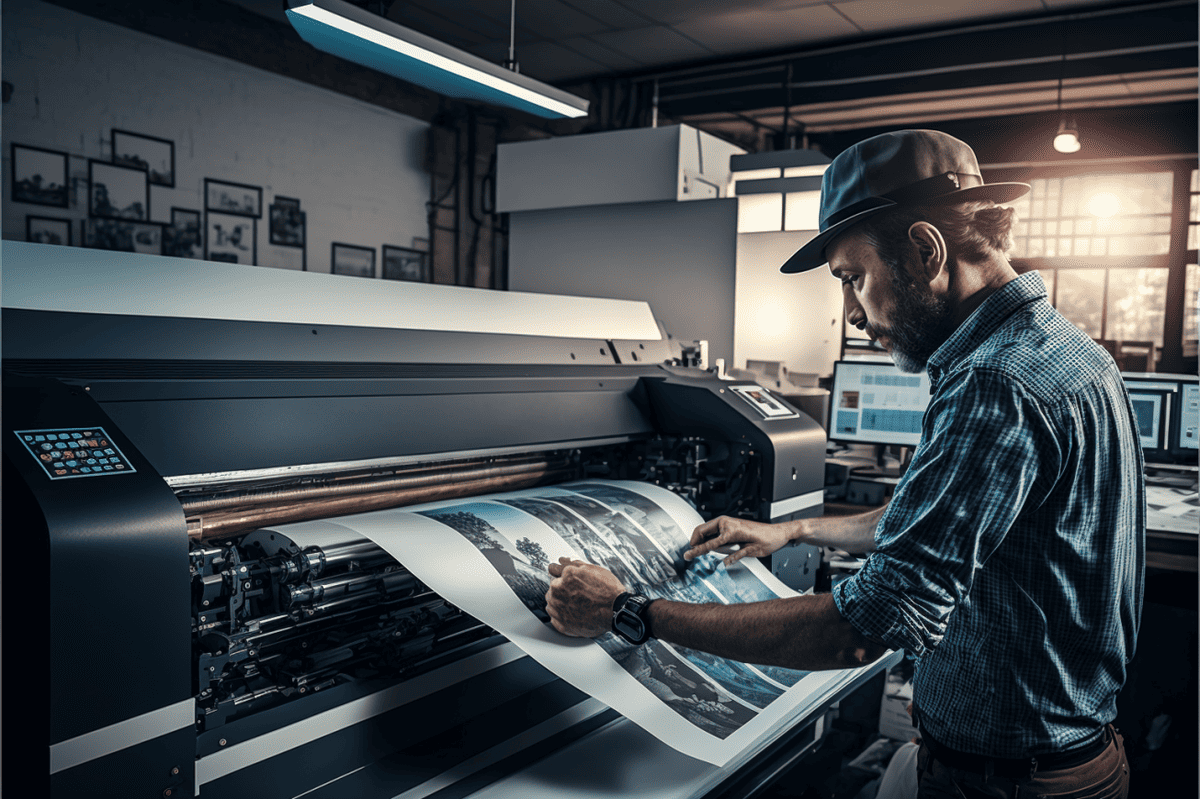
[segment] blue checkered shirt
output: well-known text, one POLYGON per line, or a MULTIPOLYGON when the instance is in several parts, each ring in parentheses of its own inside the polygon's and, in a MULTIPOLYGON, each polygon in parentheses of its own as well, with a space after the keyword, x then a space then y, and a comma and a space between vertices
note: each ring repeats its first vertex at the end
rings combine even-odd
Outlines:
POLYGON ((1143 595, 1145 512, 1143 458, 1129 399, 1113 359, 1049 305, 1040 275, 1032 271, 994 292, 930 358, 931 400, 923 418, 921 441, 877 528, 875 549, 858 574, 834 587, 834 599, 842 615, 866 637, 917 656, 913 695, 923 729, 940 744, 964 752, 1008 759, 1058 751, 1078 743, 1115 718, 1117 696, 1135 645, 1143 595))

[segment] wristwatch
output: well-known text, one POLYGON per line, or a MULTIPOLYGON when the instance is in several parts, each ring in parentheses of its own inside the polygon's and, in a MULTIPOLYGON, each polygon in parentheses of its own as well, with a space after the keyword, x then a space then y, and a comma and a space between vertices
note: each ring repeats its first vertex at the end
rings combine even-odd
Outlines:
POLYGON ((626 592, 619 595, 613 603, 613 612, 612 631, 636 646, 646 642, 651 636, 650 627, 647 612, 649 605, 654 601, 642 595, 626 592))

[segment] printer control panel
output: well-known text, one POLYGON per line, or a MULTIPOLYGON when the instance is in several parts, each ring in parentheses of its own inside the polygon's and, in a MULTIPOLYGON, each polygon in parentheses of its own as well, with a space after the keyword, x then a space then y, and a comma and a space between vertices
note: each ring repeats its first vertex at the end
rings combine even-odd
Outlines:
POLYGON ((101 427, 40 430, 22 430, 14 431, 26 449, 42 467, 49 479, 58 480, 112 475, 137 471, 101 427))

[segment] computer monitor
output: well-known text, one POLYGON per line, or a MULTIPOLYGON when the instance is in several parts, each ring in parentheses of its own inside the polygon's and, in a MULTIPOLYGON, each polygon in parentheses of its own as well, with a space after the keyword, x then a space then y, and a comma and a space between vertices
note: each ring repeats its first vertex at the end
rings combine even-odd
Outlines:
POLYGON ((877 444, 916 447, 920 440, 922 419, 930 398, 930 382, 927 373, 914 374, 902 373, 893 363, 853 360, 835 362, 831 390, 828 435, 830 439, 845 443, 877 444))
POLYGON ((1172 443, 1171 449, 1177 460, 1186 461, 1196 465, 1200 451, 1200 384, 1195 377, 1190 380, 1180 382, 1180 393, 1173 416, 1172 443))
MULTIPOLYGON (((1148 464, 1170 464, 1187 460, 1191 454, 1180 447, 1180 439, 1186 432, 1180 428, 1186 426, 1187 411, 1182 407, 1187 387, 1196 385, 1197 378, 1193 376, 1165 373, 1123 372, 1122 376, 1134 408, 1145 459, 1148 464)), ((1192 442, 1196 441, 1195 423, 1192 422, 1192 442)))
POLYGON ((1165 453, 1165 442, 1170 425, 1171 390, 1130 387, 1129 396, 1134 412, 1140 442, 1147 460, 1151 460, 1153 455, 1165 453))

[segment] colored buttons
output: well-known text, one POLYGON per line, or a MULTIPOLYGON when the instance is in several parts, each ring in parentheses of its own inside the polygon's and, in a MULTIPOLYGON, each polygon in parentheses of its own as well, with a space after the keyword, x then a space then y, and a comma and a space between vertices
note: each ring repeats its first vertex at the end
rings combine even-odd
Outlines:
POLYGON ((136 469, 125 461, 118 447, 112 444, 102 429, 67 428, 50 431, 46 430, 18 430, 12 431, 44 470, 46 475, 53 480, 95 476, 105 473, 125 472, 136 473, 136 469))

